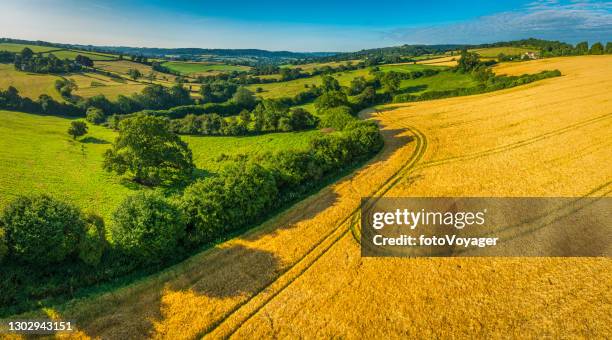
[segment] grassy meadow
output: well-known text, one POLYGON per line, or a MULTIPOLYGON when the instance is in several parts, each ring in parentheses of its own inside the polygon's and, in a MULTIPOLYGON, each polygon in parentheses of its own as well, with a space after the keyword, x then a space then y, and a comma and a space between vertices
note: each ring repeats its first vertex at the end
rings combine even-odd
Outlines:
MULTIPOLYGON (((12 137, 0 139, 0 181, 0 209, 17 195, 37 193, 47 193, 59 199, 75 203, 81 208, 99 213, 108 221, 111 213, 126 196, 143 188, 112 174, 106 173, 102 168, 103 152, 110 147, 116 136, 115 132, 107 128, 90 124, 88 134, 75 141, 66 132, 70 123, 70 119, 60 117, 39 115, 8 111, 0 111, 0 135, 12 137)), ((182 136, 192 149, 194 161, 198 169, 204 172, 216 172, 221 164, 220 155, 250 154, 260 152, 305 147, 318 130, 298 133, 282 133, 248 137, 216 137, 182 136)))
POLYGON ((507 55, 520 55, 529 52, 536 52, 537 49, 518 47, 491 47, 493 48, 474 49, 469 51, 478 53, 481 57, 488 58, 497 58, 500 53, 507 55))
MULTIPOLYGON (((266 99, 270 98, 291 97, 307 90, 306 85, 310 86, 314 85, 319 86, 322 84, 322 76, 314 76, 316 77, 301 78, 285 82, 280 82, 264 84, 253 84, 246 87, 253 92, 256 92, 257 88, 261 88, 264 92, 256 93, 256 95, 266 99)), ((411 63, 406 63, 402 64, 398 64, 382 65, 379 67, 381 71, 386 72, 390 71, 401 72, 419 71, 425 69, 445 69, 445 67, 415 64, 411 63)), ((373 78, 370 72, 370 68, 361 69, 331 74, 343 86, 349 86, 351 81, 356 77, 362 76, 368 79, 373 78)))
POLYGON ((193 76, 202 75, 209 75, 217 73, 225 72, 238 71, 248 71, 250 68, 246 66, 234 65, 229 65, 220 63, 202 62, 186 62, 170 61, 162 64, 164 66, 174 71, 180 72, 181 74, 193 76))
POLYGON ((4 90, 10 86, 14 87, 19 91, 22 96, 37 99, 42 94, 47 94, 57 100, 63 100, 54 87, 55 81, 60 79, 58 76, 46 74, 27 73, 15 70, 14 66, 11 64, 0 64, 0 89, 4 90))
POLYGON ((611 130, 612 56, 589 56, 547 59, 498 66, 509 74, 559 68, 564 76, 485 94, 406 104, 389 105, 362 114, 381 123, 386 148, 360 170, 299 203, 263 225, 158 274, 124 288, 43 312, 65 320, 78 319, 81 337, 132 338, 144 335, 157 338, 221 338, 308 337, 314 334, 325 339, 342 334, 348 338, 377 337, 420 337, 443 338, 478 334, 488 337, 562 338, 572 334, 587 338, 606 338, 609 334, 609 320, 601 314, 609 309, 609 283, 612 278, 609 258, 361 258, 358 238, 351 230, 358 218, 361 197, 373 195, 427 197, 431 196, 572 197, 610 195, 611 130))
MULTIPOLYGON (((82 55, 88 57, 94 61, 99 60, 116 60, 118 57, 114 55, 90 52, 74 50, 62 49, 64 50, 56 50, 49 52, 55 56, 60 59, 67 59, 74 60, 78 55, 82 55)), ((42 53, 45 54, 47 53, 42 53)))
POLYGON ((19 52, 21 52, 25 47, 29 48, 35 53, 51 51, 59 50, 55 47, 44 46, 32 45, 25 44, 7 43, 0 43, 0 51, 19 52))

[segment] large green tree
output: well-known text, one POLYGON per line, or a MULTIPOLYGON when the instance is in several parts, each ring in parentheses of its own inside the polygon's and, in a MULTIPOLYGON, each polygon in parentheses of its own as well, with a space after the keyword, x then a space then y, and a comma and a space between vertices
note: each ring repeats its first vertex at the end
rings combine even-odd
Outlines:
POLYGON ((119 134, 114 143, 112 149, 107 150, 104 155, 104 169, 110 172, 113 171, 121 175, 130 172, 135 182, 147 185, 157 185, 167 181, 181 180, 190 175, 194 168, 191 151, 186 143, 177 135, 169 130, 169 123, 167 119, 144 115, 122 120, 119 125, 119 134))
POLYGON ((604 49, 603 45, 599 42, 592 44, 590 51, 590 54, 596 55, 600 55, 604 53, 604 49))

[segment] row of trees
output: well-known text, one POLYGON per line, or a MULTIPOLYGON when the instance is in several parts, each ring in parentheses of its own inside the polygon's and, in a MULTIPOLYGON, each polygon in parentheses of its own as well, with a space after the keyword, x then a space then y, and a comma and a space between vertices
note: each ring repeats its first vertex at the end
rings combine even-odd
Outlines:
POLYGON ((54 54, 50 53, 46 55, 40 54, 35 54, 30 48, 24 48, 21 53, 14 55, 14 65, 17 70, 36 73, 65 73, 76 72, 81 69, 81 64, 67 59, 62 60, 56 57, 54 54))

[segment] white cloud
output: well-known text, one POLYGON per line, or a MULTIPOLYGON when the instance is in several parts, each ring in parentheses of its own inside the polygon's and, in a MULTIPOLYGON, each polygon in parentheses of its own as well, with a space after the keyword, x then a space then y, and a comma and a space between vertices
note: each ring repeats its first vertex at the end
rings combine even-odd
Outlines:
POLYGON ((607 41, 612 40, 612 2, 573 1, 569 3, 561 3, 555 0, 544 0, 530 3, 521 10, 517 11, 504 12, 488 16, 481 17, 475 20, 451 24, 424 27, 401 28, 388 31, 385 35, 400 43, 481 43, 532 37, 567 41, 574 42, 585 40, 594 41, 607 41))

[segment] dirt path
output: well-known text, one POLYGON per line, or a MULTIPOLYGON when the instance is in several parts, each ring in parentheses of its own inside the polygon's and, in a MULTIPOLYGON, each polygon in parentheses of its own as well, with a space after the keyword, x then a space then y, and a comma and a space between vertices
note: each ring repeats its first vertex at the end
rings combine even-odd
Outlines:
POLYGON ((62 318, 77 320, 83 336, 118 338, 278 337, 442 337, 457 336, 518 337, 563 336, 610 337, 612 265, 608 259, 532 258, 362 259, 352 231, 361 197, 376 195, 399 196, 582 196, 598 188, 610 189, 612 156, 612 58, 596 56, 518 63, 503 68, 506 73, 559 68, 565 76, 495 93, 387 107, 370 116, 380 122, 386 142, 383 152, 362 169, 304 201, 260 227, 152 277, 112 293, 77 302, 55 313, 62 318))

